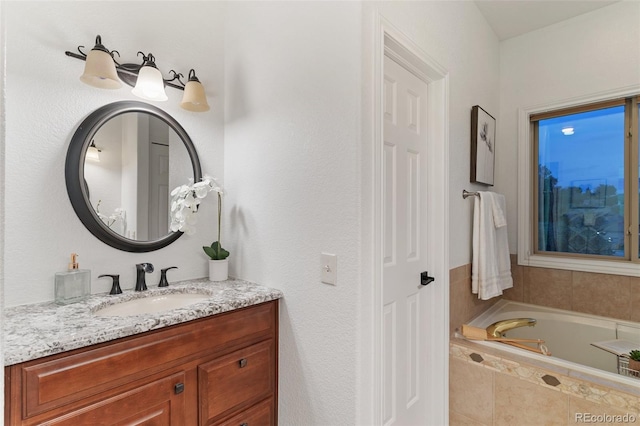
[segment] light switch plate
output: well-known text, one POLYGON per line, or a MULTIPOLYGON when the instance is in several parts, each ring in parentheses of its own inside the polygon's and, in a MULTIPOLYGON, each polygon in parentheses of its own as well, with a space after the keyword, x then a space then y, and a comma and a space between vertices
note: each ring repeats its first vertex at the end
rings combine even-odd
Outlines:
POLYGON ((335 254, 321 253, 321 270, 322 268, 321 277, 321 282, 328 284, 337 285, 337 257, 335 254))

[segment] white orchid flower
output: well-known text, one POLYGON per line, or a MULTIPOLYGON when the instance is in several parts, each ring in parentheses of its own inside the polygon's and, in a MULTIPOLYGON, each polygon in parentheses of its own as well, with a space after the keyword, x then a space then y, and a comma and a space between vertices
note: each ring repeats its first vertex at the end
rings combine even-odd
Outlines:
POLYGON ((197 222, 197 216, 194 214, 190 214, 185 217, 185 222, 189 225, 195 225, 197 222))
POLYGON ((181 185, 175 188, 171 192, 172 201, 171 204, 171 218, 170 229, 174 232, 180 231, 190 235, 195 234, 195 226, 197 219, 198 206, 209 192, 216 192, 221 195, 224 192, 214 177, 205 174, 200 181, 196 183, 190 177, 188 185, 181 185))
POLYGON ((183 201, 185 206, 188 207, 189 207, 196 203, 195 202, 196 198, 194 197, 193 193, 189 193, 184 197, 184 201, 183 201))
POLYGON ((205 198, 210 189, 209 184, 208 186, 207 182, 202 181, 193 185, 194 192, 196 197, 200 199, 205 198))

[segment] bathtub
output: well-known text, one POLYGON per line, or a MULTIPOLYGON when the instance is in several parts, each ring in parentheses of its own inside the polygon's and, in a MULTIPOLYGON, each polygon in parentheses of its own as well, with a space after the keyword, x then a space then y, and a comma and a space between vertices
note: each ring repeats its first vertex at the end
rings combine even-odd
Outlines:
POLYGON ((626 376, 623 363, 622 374, 619 374, 617 355, 592 345, 594 343, 619 339, 635 343, 640 349, 640 324, 603 317, 521 303, 505 300, 501 300, 470 322, 472 326, 484 328, 497 321, 513 318, 534 318, 538 323, 533 327, 522 327, 510 330, 506 333, 506 337, 521 338, 543 339, 552 356, 545 356, 497 342, 479 342, 482 344, 497 347, 503 350, 568 369, 585 373, 608 380, 636 387, 640 386, 640 379, 626 376))

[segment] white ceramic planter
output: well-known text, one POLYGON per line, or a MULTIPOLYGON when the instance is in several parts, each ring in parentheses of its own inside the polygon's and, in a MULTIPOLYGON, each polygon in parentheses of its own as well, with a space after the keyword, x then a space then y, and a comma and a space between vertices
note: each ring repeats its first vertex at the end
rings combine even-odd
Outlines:
POLYGON ((209 260, 209 281, 224 281, 228 279, 228 258, 221 260, 209 260))

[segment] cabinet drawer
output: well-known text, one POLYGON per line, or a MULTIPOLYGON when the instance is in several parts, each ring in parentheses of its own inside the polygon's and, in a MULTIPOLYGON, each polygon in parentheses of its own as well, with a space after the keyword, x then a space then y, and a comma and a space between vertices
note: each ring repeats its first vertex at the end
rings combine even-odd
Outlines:
POLYGON ((275 388, 275 347, 273 339, 246 348, 210 362, 198 366, 199 397, 200 401, 200 425, 206 425, 211 424, 238 409, 247 408, 259 401, 273 395, 275 388))
POLYGON ((233 417, 216 425, 217 426, 275 426, 273 399, 269 398, 269 399, 259 403, 240 414, 233 417))
POLYGON ((169 377, 152 382, 130 391, 99 402, 62 416, 45 422, 45 425, 67 426, 90 425, 181 425, 185 410, 184 393, 176 393, 175 386, 184 382, 185 378, 183 372, 169 377))
POLYGON ((97 348, 80 350, 73 354, 47 361, 33 361, 15 367, 20 377, 24 399, 22 418, 26 418, 109 390, 172 365, 220 350, 229 345, 240 345, 275 336, 277 304, 267 303, 249 308, 173 327, 97 348))

